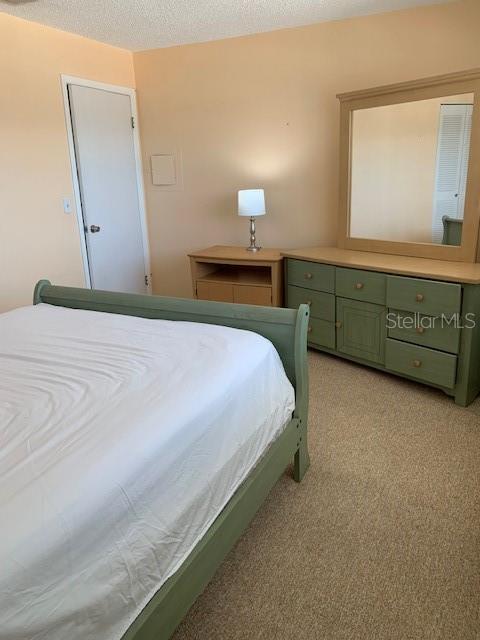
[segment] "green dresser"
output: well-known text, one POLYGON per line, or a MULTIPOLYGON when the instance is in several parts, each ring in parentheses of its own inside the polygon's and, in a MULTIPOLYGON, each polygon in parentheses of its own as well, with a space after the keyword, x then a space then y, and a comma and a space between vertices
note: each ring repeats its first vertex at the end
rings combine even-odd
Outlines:
POLYGON ((480 317, 480 285, 450 282, 385 273, 374 270, 352 268, 287 257, 285 263, 286 306, 295 308, 302 303, 309 304, 311 311, 309 334, 309 346, 440 388, 455 399, 458 404, 465 406, 473 400, 480 390, 480 322, 477 328, 476 317, 480 317))

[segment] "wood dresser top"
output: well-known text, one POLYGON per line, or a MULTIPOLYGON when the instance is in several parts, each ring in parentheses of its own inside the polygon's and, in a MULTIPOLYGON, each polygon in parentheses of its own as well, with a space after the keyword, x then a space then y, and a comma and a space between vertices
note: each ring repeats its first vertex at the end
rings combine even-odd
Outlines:
POLYGON ((283 251, 282 256, 287 257, 353 268, 358 268, 368 270, 460 283, 480 284, 480 263, 453 262, 438 260, 350 250, 333 247, 314 247, 310 248, 283 251))
POLYGON ((283 260, 280 249, 263 248, 259 251, 255 252, 247 251, 245 247, 216 245, 211 247, 194 252, 189 253, 189 257, 200 259, 243 261, 254 262, 274 262, 283 260))

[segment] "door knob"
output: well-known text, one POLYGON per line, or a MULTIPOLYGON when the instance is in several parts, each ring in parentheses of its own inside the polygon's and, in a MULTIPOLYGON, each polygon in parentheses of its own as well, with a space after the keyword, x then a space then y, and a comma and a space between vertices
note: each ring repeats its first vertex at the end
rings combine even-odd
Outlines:
POLYGON ((96 233, 100 231, 100 226, 96 225, 91 225, 90 228, 90 232, 92 233, 96 233))

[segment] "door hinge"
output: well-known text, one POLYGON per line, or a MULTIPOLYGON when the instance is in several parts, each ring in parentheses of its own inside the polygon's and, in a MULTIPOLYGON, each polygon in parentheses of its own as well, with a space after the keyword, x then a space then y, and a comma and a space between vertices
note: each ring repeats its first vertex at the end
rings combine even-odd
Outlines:
POLYGON ((146 273, 145 278, 145 286, 149 286, 149 277, 146 273))
POLYGON ((131 118, 131 126, 133 130, 135 127, 135 121, 133 115, 131 118))

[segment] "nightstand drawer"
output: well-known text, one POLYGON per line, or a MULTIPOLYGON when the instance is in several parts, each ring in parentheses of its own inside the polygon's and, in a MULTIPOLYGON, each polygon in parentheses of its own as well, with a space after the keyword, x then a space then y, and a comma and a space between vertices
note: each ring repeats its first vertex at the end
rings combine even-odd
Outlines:
POLYGON ((201 281, 197 281, 196 290, 197 298, 203 300, 226 302, 233 302, 233 285, 228 283, 201 281))
POLYGON ((233 302, 237 303, 246 304, 268 306, 272 306, 272 289, 269 287, 242 285, 233 285, 233 302))
POLYGON ((331 349, 335 349, 335 323, 310 317, 307 340, 309 344, 326 347, 331 349))
POLYGON ((345 298, 359 300, 379 304, 385 304, 386 294, 386 275, 369 271, 336 267, 336 280, 335 287, 336 295, 345 298))
POLYGON ((393 310, 389 310, 387 317, 387 321, 388 337, 451 353, 458 353, 460 340, 460 329, 457 324, 453 322, 450 325, 446 320, 441 317, 436 317, 421 315, 417 313, 393 310))
POLYGON ((416 312, 426 315, 435 316, 451 316, 460 312, 461 306, 461 285, 413 278, 394 276, 387 276, 387 307, 416 312))
POLYGON ((291 308, 297 308, 301 304, 308 304, 310 307, 310 313, 311 317, 333 322, 335 321, 335 296, 332 294, 314 291, 306 288, 289 285, 287 288, 287 306, 291 308))
POLYGON ((454 355, 387 338, 385 356, 385 365, 388 370, 410 376, 417 379, 451 389, 455 386, 457 357, 454 355))
POLYGON ((325 292, 333 294, 335 283, 335 267, 313 262, 291 259, 287 259, 287 284, 325 292))

